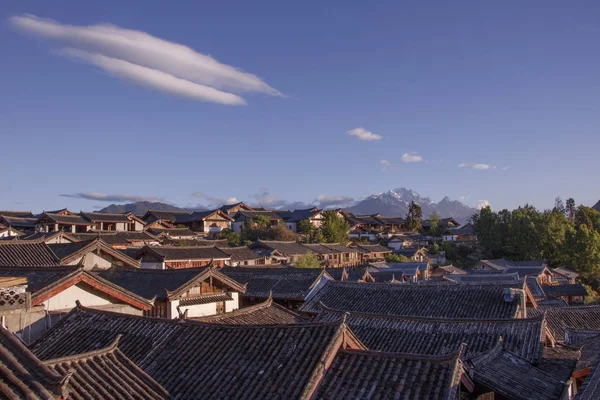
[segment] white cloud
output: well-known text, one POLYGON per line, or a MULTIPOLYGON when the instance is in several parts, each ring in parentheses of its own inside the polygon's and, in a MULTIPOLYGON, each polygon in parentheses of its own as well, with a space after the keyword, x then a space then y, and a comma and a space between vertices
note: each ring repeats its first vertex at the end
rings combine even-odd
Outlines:
POLYGON ((382 139, 382 136, 379 135, 372 132, 368 131, 361 127, 360 127, 347 131, 348 135, 356 137, 360 140, 365 141, 374 141, 382 139))
POLYGON ((507 170, 510 168, 507 166, 500 168, 503 170, 507 170))
POLYGON ((103 69, 113 75, 158 90, 168 93, 198 100, 231 105, 242 105, 246 104, 244 99, 234 94, 221 91, 208 86, 194 83, 168 74, 158 70, 145 67, 122 60, 105 56, 97 53, 90 53, 72 48, 68 48, 59 52, 60 54, 94 65, 103 69))
POLYGON ((458 165, 458 168, 468 168, 476 170, 496 169, 496 166, 480 163, 472 164, 466 163, 462 163, 458 165))
POLYGON ((96 192, 78 192, 80 193, 68 194, 60 194, 61 197, 74 198, 97 201, 116 202, 132 202, 145 201, 154 202, 161 201, 161 199, 155 197, 149 196, 143 196, 127 194, 108 194, 96 192))
POLYGON ((490 165, 486 164, 475 164, 471 167, 474 169, 479 170, 485 170, 491 168, 490 165))
POLYGON ((461 201, 467 200, 472 196, 470 195, 462 195, 464 196, 460 196, 459 199, 461 201))
POLYGON ((350 196, 337 196, 331 195, 321 194, 316 197, 315 202, 319 205, 317 206, 321 208, 342 207, 347 207, 352 205, 355 203, 355 199, 350 196))
POLYGON ((228 197, 226 198, 211 196, 201 192, 197 192, 192 194, 192 196, 200 198, 208 201, 210 206, 217 206, 235 204, 241 201, 235 197, 228 197))
POLYGON ((389 166, 392 164, 389 161, 384 159, 385 160, 380 160, 380 164, 385 166, 389 166))
POLYGON ((423 160, 422 156, 421 156, 416 153, 404 153, 401 158, 402 162, 407 163, 418 162, 422 162, 423 160))
MULTIPOLYGON (((235 92, 256 92, 276 96, 284 96, 279 92, 255 75, 219 62, 212 57, 198 52, 187 46, 155 37, 147 33, 106 24, 102 25, 78 26, 64 24, 30 15, 12 16, 10 22, 21 30, 59 41, 71 43, 72 46, 85 50, 89 53, 98 53, 108 58, 126 62, 158 71, 177 79, 217 89, 229 90, 235 92)), ((185 91, 197 92, 198 88, 187 87, 185 91)), ((147 71, 143 69, 134 71, 146 76, 147 71)), ((144 81, 144 78, 137 77, 136 82, 144 81)), ((134 72, 130 70, 129 79, 134 72)))
POLYGON ((487 200, 478 200, 478 202, 476 206, 477 209, 481 209, 487 207, 487 206, 491 206, 490 202, 487 200))

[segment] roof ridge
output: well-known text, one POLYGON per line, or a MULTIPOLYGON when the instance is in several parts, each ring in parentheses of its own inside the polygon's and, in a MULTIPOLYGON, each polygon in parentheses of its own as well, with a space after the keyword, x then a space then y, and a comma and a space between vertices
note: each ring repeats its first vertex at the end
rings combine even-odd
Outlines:
POLYGON ((111 353, 118 349, 119 342, 123 335, 121 334, 117 334, 111 343, 104 347, 95 350, 91 350, 86 352, 73 355, 69 355, 52 359, 44 360, 43 364, 48 365, 47 366, 64 362, 69 361, 78 361, 95 357, 95 356, 107 354, 111 353))
POLYGON ((392 358, 405 358, 413 360, 420 360, 444 362, 452 362, 459 358, 463 350, 464 342, 459 349, 451 353, 440 355, 432 355, 416 353, 392 352, 388 352, 371 350, 345 349, 340 351, 351 354, 366 355, 374 357, 392 358))
POLYGON ((494 319, 466 319, 454 318, 450 319, 440 318, 403 315, 394 315, 380 314, 352 311, 345 311, 329 307, 321 301, 318 304, 328 312, 338 314, 349 314, 349 316, 355 315, 358 316, 372 318, 385 318, 401 320, 405 320, 429 322, 443 322, 472 323, 512 323, 510 324, 527 323, 542 321, 545 319, 543 313, 537 316, 529 318, 516 318, 494 319))

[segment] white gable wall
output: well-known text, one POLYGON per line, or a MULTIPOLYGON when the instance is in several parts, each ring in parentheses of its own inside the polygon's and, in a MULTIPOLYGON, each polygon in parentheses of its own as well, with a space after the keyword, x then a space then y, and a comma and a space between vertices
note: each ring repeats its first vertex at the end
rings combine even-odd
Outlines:
POLYGON ((83 306, 88 307, 109 305, 113 303, 101 293, 95 293, 92 288, 84 286, 84 284, 77 284, 79 285, 74 285, 59 293, 44 302, 45 307, 47 311, 64 310, 70 310, 76 306, 76 301, 79 300, 83 306))
MULTIPOLYGON (((197 317, 213 315, 217 314, 216 307, 216 303, 209 303, 207 304, 203 304, 180 307, 182 313, 188 310, 188 317, 197 317)), ((229 292, 229 293, 233 299, 225 302, 225 312, 230 312, 239 309, 239 294, 236 292, 229 292)), ((169 312, 168 317, 173 319, 178 317, 179 313, 177 309, 179 305, 179 300, 174 300, 169 303, 168 312, 169 312)))

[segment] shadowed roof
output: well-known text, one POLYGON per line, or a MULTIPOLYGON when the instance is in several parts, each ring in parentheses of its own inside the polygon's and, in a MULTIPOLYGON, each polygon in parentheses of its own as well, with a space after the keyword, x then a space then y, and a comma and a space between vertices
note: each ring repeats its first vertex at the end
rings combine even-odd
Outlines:
POLYGON ((193 321, 183 321, 148 318, 77 307, 31 346, 32 351, 43 360, 72 355, 103 348, 112 342, 117 334, 123 334, 118 347, 124 354, 168 391, 173 397, 182 399, 197 398, 220 398, 243 399, 277 398, 288 399, 309 397, 323 373, 326 360, 330 358, 342 343, 353 336, 344 324, 334 323, 263 326, 239 325, 235 326, 210 324, 193 321))
POLYGON ((404 315, 440 318, 497 319, 515 317, 519 306, 519 300, 515 299, 509 302, 504 299, 504 285, 437 285, 429 284, 417 285, 405 284, 361 283, 328 281, 324 287, 319 290, 309 299, 305 302, 300 311, 311 313, 316 313, 320 312, 321 303, 328 307, 340 310, 362 312, 387 315, 404 315))
POLYGON ((456 320, 399 316, 388 316, 354 312, 348 313, 323 307, 323 311, 315 318, 315 322, 325 322, 340 321, 347 314, 345 321, 356 336, 369 350, 434 355, 447 355, 456 352, 463 343, 467 345, 463 353, 463 358, 468 358, 487 352, 495 346, 500 337, 504 339, 506 348, 532 363, 540 358, 545 345, 546 327, 543 316, 524 319, 460 319, 456 320))
POLYGON ((331 367, 327 370, 314 399, 416 399, 449 400, 456 399, 464 366, 460 360, 460 351, 449 356, 441 357, 422 355, 383 353, 361 350, 342 350, 336 357, 331 367))

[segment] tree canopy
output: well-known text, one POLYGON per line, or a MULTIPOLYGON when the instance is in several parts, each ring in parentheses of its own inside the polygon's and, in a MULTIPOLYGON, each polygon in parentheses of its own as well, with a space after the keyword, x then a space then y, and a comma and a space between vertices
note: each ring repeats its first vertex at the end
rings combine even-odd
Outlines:
POLYGON ((324 217, 325 217, 322 228, 323 237, 327 243, 337 243, 346 244, 348 241, 348 236, 350 228, 348 221, 337 213, 335 210, 328 210, 323 212, 324 217))
POLYGON ((567 202, 567 206, 563 209, 559 198, 552 210, 540 211, 530 205, 525 205, 511 211, 505 209, 494 213, 489 206, 481 209, 472 219, 479 243, 482 247, 482 258, 505 258, 511 260, 530 260, 545 259, 551 267, 565 266, 578 272, 586 278, 600 278, 600 212, 585 206, 575 207, 575 202, 571 197, 567 202))

